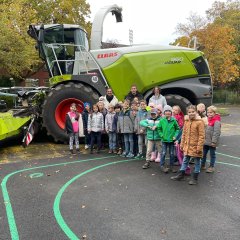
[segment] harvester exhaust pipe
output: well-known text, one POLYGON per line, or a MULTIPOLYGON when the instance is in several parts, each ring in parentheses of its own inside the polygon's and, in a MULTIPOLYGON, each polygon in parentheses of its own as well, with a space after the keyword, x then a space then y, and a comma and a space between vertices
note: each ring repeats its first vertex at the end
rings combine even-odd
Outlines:
POLYGON ((91 50, 100 49, 101 49, 102 45, 103 26, 103 23, 106 16, 111 11, 113 16, 114 14, 116 18, 116 22, 122 22, 122 8, 114 4, 115 5, 106 6, 100 9, 95 16, 92 24, 91 39, 91 50))

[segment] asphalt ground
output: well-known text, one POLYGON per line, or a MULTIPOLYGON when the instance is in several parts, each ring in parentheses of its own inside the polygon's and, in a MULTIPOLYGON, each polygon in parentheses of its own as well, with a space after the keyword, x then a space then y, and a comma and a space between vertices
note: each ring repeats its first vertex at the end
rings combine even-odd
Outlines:
POLYGON ((152 163, 150 169, 144 170, 141 167, 145 160, 127 159, 104 153, 90 155, 83 151, 78 155, 72 156, 68 153, 68 146, 49 142, 35 142, 26 149, 16 146, 5 146, 0 152, 1 163, 0 168, 1 193, 0 198, 0 239, 44 239, 48 240, 77 239, 104 240, 137 240, 146 239, 153 240, 166 239, 173 240, 177 239, 192 240, 204 239, 217 240, 234 240, 240 238, 240 183, 239 179, 240 167, 240 154, 239 109, 233 109, 230 116, 222 117, 222 136, 218 149, 216 169, 214 174, 201 173, 199 177, 199 183, 196 187, 188 185, 188 181, 175 182, 170 180, 171 174, 160 173, 158 163, 152 163))

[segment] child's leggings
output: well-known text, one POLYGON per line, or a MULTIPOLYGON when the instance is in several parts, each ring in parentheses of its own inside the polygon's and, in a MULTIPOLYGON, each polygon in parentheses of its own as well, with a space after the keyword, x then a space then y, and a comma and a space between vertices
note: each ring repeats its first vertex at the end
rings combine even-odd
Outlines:
POLYGON ((79 149, 79 133, 78 132, 76 133, 70 133, 69 136, 69 146, 70 150, 73 150, 73 144, 75 139, 76 150, 77 149, 79 149))

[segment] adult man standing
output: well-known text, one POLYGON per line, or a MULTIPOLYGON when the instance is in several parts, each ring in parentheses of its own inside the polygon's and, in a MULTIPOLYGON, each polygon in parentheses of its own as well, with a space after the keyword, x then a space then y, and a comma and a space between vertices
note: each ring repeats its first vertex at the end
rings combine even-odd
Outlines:
POLYGON ((110 104, 114 107, 118 102, 118 98, 117 100, 116 96, 114 96, 111 88, 109 88, 106 90, 106 94, 105 96, 101 96, 99 99, 100 102, 101 100, 104 104, 105 109, 108 109, 108 107, 110 104))
POLYGON ((131 88, 130 92, 126 95, 125 99, 129 100, 131 102, 133 101, 135 97, 139 99, 137 100, 139 100, 143 99, 143 95, 139 92, 138 93, 137 87, 136 85, 132 85, 131 88))

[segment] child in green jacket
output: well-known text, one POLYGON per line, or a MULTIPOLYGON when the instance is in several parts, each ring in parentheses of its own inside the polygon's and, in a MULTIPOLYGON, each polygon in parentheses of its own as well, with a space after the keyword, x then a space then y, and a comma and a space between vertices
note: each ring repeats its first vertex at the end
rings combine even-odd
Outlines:
POLYGON ((174 143, 178 134, 180 129, 176 120, 172 115, 172 107, 168 105, 167 104, 164 108, 163 113, 164 113, 164 117, 162 117, 158 125, 158 130, 160 137, 162 141, 162 149, 161 154, 160 167, 163 172, 168 173, 170 169, 173 173, 178 172, 173 168, 174 162, 174 143), (165 159, 167 151, 167 149, 169 149, 170 161, 170 168, 166 167, 165 166, 165 159))
POLYGON ((146 161, 144 165, 141 167, 144 169, 146 169, 150 167, 151 154, 153 150, 154 144, 155 146, 157 151, 160 152, 161 148, 161 140, 159 134, 157 130, 157 125, 159 124, 160 118, 157 113, 157 109, 153 109, 155 108, 151 109, 150 114, 151 117, 145 120, 140 121, 140 126, 146 128, 147 134, 147 146, 146 161))

